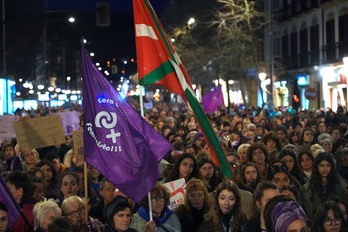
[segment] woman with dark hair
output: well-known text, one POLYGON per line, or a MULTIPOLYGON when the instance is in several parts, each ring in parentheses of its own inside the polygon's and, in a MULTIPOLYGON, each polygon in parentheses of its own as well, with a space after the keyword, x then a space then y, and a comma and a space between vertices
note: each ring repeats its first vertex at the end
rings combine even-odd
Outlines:
POLYGON ((6 179, 6 183, 8 187, 14 198, 21 209, 22 213, 25 217, 19 217, 11 229, 14 231, 27 232, 32 232, 33 230, 34 219, 33 210, 35 202, 32 196, 33 196, 34 187, 32 183, 28 174, 20 171, 16 171, 9 174, 6 179))
POLYGON ((288 171, 286 166, 282 165, 275 164, 270 166, 269 178, 268 180, 273 182, 273 183, 277 185, 278 189, 282 189, 283 187, 288 186, 295 183, 292 182, 293 179, 288 171))
POLYGON ((288 139, 289 143, 294 145, 298 145, 300 135, 299 137, 299 133, 293 130, 293 131, 290 132, 288 136, 288 139))
POLYGON ((53 167, 50 162, 40 160, 36 165, 37 168, 38 166, 43 173, 46 186, 45 187, 45 191, 46 195, 45 196, 46 198, 50 198, 57 199, 59 195, 60 191, 60 190, 57 177, 56 178, 56 173, 53 167))
POLYGON ((196 158, 191 154, 189 153, 185 153, 179 157, 171 171, 170 175, 169 173, 169 178, 165 181, 168 182, 173 181, 181 178, 185 178, 186 183, 193 177, 198 177, 198 170, 196 158))
POLYGON ((341 133, 339 127, 335 126, 335 128, 334 126, 331 132, 332 140, 333 140, 333 144, 339 139, 341 138, 341 133))
POLYGON ((308 182, 306 177, 305 175, 299 166, 298 160, 296 154, 293 150, 289 149, 286 149, 280 152, 279 158, 284 161, 290 174, 294 177, 303 185, 308 182))
POLYGON ((314 218, 311 229, 311 231, 320 232, 332 232, 330 231, 340 232, 347 231, 343 229, 346 228, 344 217, 341 210, 336 202, 332 201, 323 201, 319 206, 315 213, 314 218))
POLYGON ((105 213, 105 219, 106 223, 105 225, 104 232, 136 232, 138 231, 130 227, 130 225, 132 217, 132 209, 130 204, 129 203, 127 198, 122 196, 117 196, 110 204, 106 206, 105 213))
POLYGON ((335 164, 333 159, 331 155, 326 153, 320 153, 314 160, 312 176, 308 183, 304 185, 303 203, 309 218, 312 219, 316 209, 317 209, 321 202, 331 200, 336 197, 340 200, 342 198, 346 197, 345 191, 347 187, 346 183, 342 181, 337 172, 335 164))
POLYGON ((149 211, 149 204, 147 195, 142 201, 141 206, 137 213, 133 215, 133 218, 130 227, 134 228, 139 231, 151 231, 164 232, 168 231, 175 232, 181 232, 181 225, 178 218, 169 207, 170 194, 167 188, 159 183, 157 183, 151 191, 151 206, 152 210, 153 220, 150 220, 149 211))
POLYGON ((269 131, 271 132, 267 132, 262 139, 262 141, 265 145, 267 147, 268 153, 268 157, 270 161, 272 161, 278 159, 280 151, 281 151, 281 144, 279 139, 274 131, 269 131))
POLYGON ((177 208, 174 209, 175 214, 177 215, 182 226, 183 232, 197 232, 207 215, 211 213, 210 211, 215 209, 212 207, 214 203, 213 199, 208 192, 206 187, 203 181, 199 179, 193 178, 186 184, 186 192, 184 198, 184 204, 180 204, 177 208))
POLYGON ((269 169, 268 160, 268 153, 267 149, 263 143, 260 142, 252 144, 248 149, 247 152, 248 161, 251 162, 255 163, 255 164, 257 168, 258 174, 260 177, 261 181, 263 181, 267 180, 268 173, 269 169))
POLYGON ((297 146, 297 148, 299 153, 305 151, 310 151, 311 144, 312 145, 316 143, 313 130, 309 127, 305 127, 307 128, 304 128, 300 136, 299 142, 297 146))
POLYGON ((246 232, 247 231, 254 232, 261 232, 266 230, 265 224, 264 211, 266 203, 271 199, 276 196, 280 194, 279 191, 278 187, 273 183, 269 181, 265 181, 258 184, 254 192, 254 198, 257 209, 252 217, 248 223, 246 232))
POLYGON ((283 195, 290 197, 300 203, 301 206, 302 204, 302 199, 301 194, 297 187, 294 185, 290 185, 288 186, 283 186, 282 190, 281 188, 280 190, 280 194, 283 195))
POLYGON ((206 185, 208 192, 212 192, 215 191, 215 190, 221 181, 221 177, 220 179, 219 177, 214 164, 210 159, 206 158, 202 158, 198 163, 199 177, 203 180, 206 185))
POLYGON ((310 179, 312 172, 312 168, 314 160, 314 157, 311 152, 307 151, 309 152, 303 152, 299 153, 298 158, 300 166, 300 167, 307 178, 308 179, 310 179))
POLYGON ((8 210, 6 206, 3 202, 0 202, 0 232, 9 232, 9 221, 8 210))
POLYGON ((256 187, 260 182, 260 178, 257 172, 257 168, 255 164, 251 162, 247 162, 244 164, 242 164, 241 169, 241 176, 239 186, 239 188, 250 192, 253 193, 256 187))
MULTIPOLYGON (((283 195, 279 195, 274 197, 268 201, 265 207, 265 211, 264 215, 266 231, 269 232, 275 232, 296 231, 302 232, 308 231, 307 222, 307 217, 304 210, 302 208, 296 201, 289 197, 283 195)), ((316 230, 313 231, 317 232, 316 230)))
POLYGON ((62 201, 67 198, 71 196, 77 196, 78 194, 78 190, 79 180, 78 175, 74 172, 67 170, 62 172, 59 179, 59 183, 61 191, 60 200, 62 201))
MULTIPOLYGON (((215 202, 217 203, 217 210, 213 211, 210 211, 211 213, 207 215, 204 222, 201 225, 198 231, 201 232, 208 232, 215 231, 213 232, 238 231, 246 231, 247 217, 243 212, 241 208, 241 200, 239 190, 237 185, 229 180, 226 180, 219 184, 215 194, 215 202)), ((210 207, 216 208, 212 206, 210 207)))

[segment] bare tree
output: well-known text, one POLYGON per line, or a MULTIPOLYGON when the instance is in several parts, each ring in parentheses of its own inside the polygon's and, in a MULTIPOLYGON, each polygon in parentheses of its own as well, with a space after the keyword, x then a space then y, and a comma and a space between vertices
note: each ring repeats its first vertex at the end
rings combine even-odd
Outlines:
MULTIPOLYGON (((197 82, 205 84, 213 78, 233 79, 239 82, 240 86, 249 86, 245 83, 247 70, 251 68, 257 69, 262 63, 262 50, 261 46, 262 30, 261 30, 264 25, 264 17, 261 10, 261 6, 257 5, 257 1, 239 0, 217 0, 209 12, 209 14, 200 14, 195 27, 190 27, 187 25, 174 27, 170 36, 176 38, 175 46, 184 63, 187 67, 190 76, 197 82)), ((243 97, 247 94, 247 88, 241 88, 243 97)))

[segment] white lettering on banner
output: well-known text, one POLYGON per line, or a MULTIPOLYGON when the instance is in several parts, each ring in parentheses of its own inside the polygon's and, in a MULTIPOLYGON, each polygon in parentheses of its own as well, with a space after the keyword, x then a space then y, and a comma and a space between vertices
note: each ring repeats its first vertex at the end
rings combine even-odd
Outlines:
MULTIPOLYGON (((92 123, 86 123, 87 130, 88 132, 94 140, 97 146, 102 149, 106 151, 114 152, 118 152, 122 151, 122 147, 120 146, 107 145, 107 144, 101 142, 96 135, 93 130, 92 125, 93 127, 92 123)), ((119 132, 118 134, 120 134, 119 132)))
POLYGON ((113 106, 114 102, 112 99, 98 98, 98 103, 112 104, 113 106))

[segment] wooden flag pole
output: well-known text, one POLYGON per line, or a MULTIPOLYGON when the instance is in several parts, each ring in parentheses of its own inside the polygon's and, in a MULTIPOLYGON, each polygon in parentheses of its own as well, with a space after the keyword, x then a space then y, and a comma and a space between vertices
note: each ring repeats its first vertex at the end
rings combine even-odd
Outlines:
POLYGON ((85 191, 84 195, 85 199, 84 198, 85 208, 85 221, 87 225, 88 222, 88 200, 89 202, 88 197, 88 185, 87 168, 87 164, 84 160, 84 193, 85 191))

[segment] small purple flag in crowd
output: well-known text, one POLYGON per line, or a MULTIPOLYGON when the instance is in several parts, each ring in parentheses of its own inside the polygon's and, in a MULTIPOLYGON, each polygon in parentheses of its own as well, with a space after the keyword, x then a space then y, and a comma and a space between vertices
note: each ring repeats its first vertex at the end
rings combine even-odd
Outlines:
POLYGON ((159 176, 158 163, 171 148, 171 144, 161 135, 152 128, 119 94, 98 70, 91 60, 82 43, 81 53, 82 59, 83 91, 84 143, 85 160, 94 167, 128 197, 138 202, 150 191, 158 180, 159 176))
MULTIPOLYGON (((7 208, 8 216, 8 226, 10 229, 15 222, 16 222, 20 215, 19 210, 21 210, 19 206, 16 202, 12 194, 8 188, 6 183, 2 176, 0 174, 0 202, 4 204, 7 208)), ((5 228, 4 228, 5 230, 7 229, 5 228)))
POLYGON ((205 113, 208 114, 215 112, 220 106, 224 104, 224 100, 222 91, 221 86, 219 86, 217 87, 209 93, 203 96, 202 99, 202 103, 204 110, 205 113))

